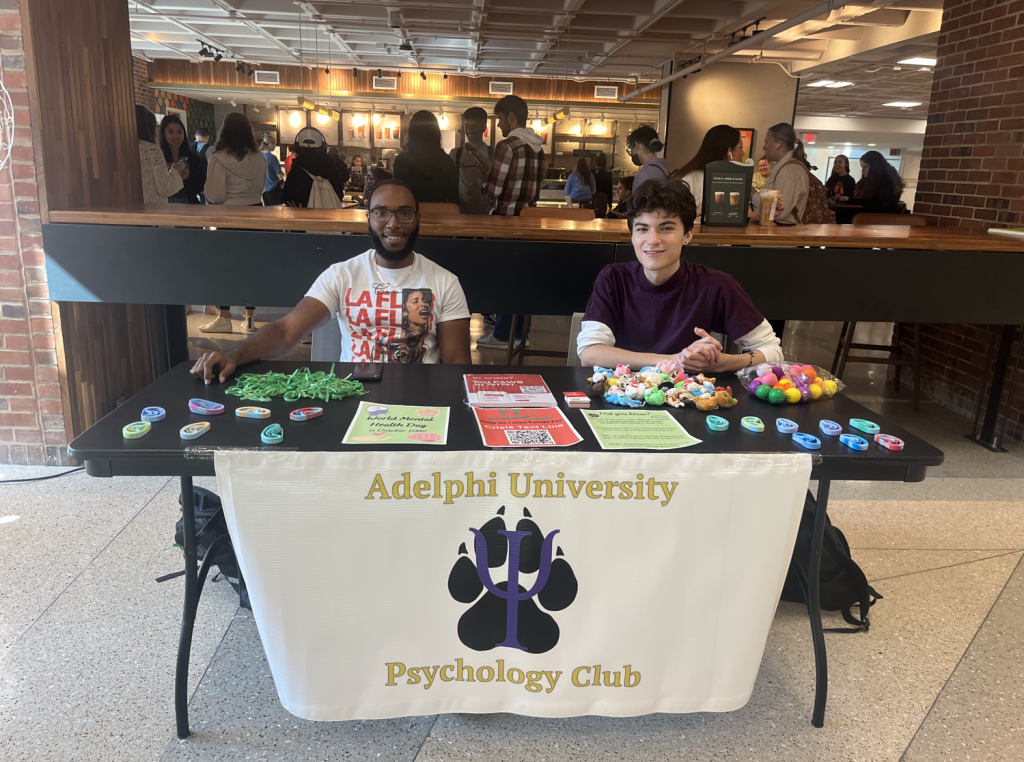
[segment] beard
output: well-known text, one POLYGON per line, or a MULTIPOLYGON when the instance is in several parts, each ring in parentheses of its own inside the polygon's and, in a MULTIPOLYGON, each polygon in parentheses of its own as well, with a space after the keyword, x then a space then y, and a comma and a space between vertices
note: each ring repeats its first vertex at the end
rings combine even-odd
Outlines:
POLYGON ((419 228, 417 224, 417 228, 409 234, 406 244, 400 251, 394 252, 387 249, 384 244, 380 236, 370 226, 369 233, 376 252, 385 260, 391 262, 397 262, 406 258, 413 249, 418 237, 419 228))

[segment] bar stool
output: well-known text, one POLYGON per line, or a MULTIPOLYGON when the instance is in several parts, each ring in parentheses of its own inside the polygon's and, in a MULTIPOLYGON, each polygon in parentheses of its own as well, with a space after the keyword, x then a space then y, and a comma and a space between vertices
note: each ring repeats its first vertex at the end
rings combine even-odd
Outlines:
MULTIPOLYGON (((894 327, 894 335, 891 343, 887 345, 855 343, 853 340, 857 322, 844 322, 831 369, 832 374, 841 379, 847 363, 860 362, 895 365, 894 389, 898 392, 900 388, 900 367, 913 366, 914 376, 914 386, 912 407, 916 413, 919 409, 920 385, 920 323, 912 323, 913 335, 911 350, 913 357, 904 359, 903 354, 903 346, 900 341, 904 324, 898 322, 894 327), (850 349, 881 351, 889 350, 890 358, 881 358, 869 356, 850 356, 850 349)), ((926 218, 910 214, 887 214, 861 213, 854 216, 852 225, 891 225, 921 227, 927 226, 926 218)))
POLYGON ((900 367, 912 366, 914 375, 914 387, 911 406, 916 413, 919 409, 920 385, 920 324, 895 323, 892 342, 888 345, 855 343, 853 340, 857 322, 844 322, 836 352, 831 369, 833 375, 841 379, 847 364, 857 362, 882 364, 895 366, 894 388, 897 393, 900 389, 900 367), (900 341, 905 325, 912 325, 913 335, 910 350, 913 356, 909 358, 903 358, 904 347, 900 341), (851 349, 882 351, 888 350, 891 357, 885 358, 870 356, 850 355, 851 349))
MULTIPOLYGON (((532 321, 532 315, 513 315, 505 364, 512 365, 514 359, 518 357, 517 365, 523 365, 525 356, 537 356, 563 358, 568 359, 568 353, 555 351, 527 349, 526 345, 532 321), (522 339, 517 347, 515 340, 516 331, 521 320, 523 325, 522 339)), ((593 209, 557 207, 525 207, 519 216, 524 219, 541 218, 580 221, 590 221, 597 218, 593 209)))

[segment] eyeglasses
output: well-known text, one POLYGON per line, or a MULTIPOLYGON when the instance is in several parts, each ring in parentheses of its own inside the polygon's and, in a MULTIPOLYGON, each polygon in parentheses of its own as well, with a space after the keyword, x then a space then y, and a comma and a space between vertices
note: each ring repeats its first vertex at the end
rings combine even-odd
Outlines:
POLYGON ((417 211, 406 209, 395 211, 385 208, 373 208, 370 212, 374 220, 385 223, 389 221, 393 214, 400 223, 408 223, 414 221, 417 215, 417 211))

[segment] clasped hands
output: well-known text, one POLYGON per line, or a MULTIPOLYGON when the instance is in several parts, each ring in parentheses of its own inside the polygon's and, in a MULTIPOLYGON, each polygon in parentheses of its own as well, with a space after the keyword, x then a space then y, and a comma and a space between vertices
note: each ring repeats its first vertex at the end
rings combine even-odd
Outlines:
POLYGON ((719 341, 700 328, 695 328, 694 331, 700 338, 671 358, 686 371, 701 372, 717 370, 717 366, 720 362, 723 348, 719 341))

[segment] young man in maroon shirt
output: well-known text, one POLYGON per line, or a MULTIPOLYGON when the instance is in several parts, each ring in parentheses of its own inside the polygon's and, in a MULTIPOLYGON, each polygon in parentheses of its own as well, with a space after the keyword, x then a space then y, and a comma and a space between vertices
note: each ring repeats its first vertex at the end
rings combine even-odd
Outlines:
POLYGON ((729 274, 682 260, 682 251, 692 238, 696 212, 695 200, 685 184, 666 179, 646 181, 630 199, 628 220, 637 262, 610 264, 599 274, 586 310, 578 340, 578 352, 584 365, 611 367, 624 363, 636 369, 672 359, 689 372, 729 372, 765 362, 777 362, 783 359, 779 340, 743 290, 729 274), (738 346, 741 354, 727 354, 711 333, 727 334, 738 346))

